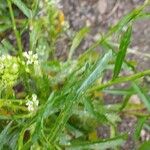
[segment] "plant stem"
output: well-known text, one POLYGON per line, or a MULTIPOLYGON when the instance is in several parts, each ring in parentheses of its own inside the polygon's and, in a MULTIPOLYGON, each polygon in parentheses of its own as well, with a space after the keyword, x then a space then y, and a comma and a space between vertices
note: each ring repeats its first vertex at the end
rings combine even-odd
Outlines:
POLYGON ((146 75, 150 75, 150 70, 145 70, 145 71, 138 73, 136 73, 136 74, 124 77, 120 77, 114 80, 111 80, 106 83, 103 84, 92 88, 88 91, 91 92, 92 92, 96 90, 101 90, 110 86, 124 82, 132 81, 142 77, 146 75))
POLYGON ((14 15, 12 8, 11 0, 7 0, 8 8, 9 6, 9 11, 11 18, 14 32, 16 37, 17 43, 18 48, 20 57, 22 57, 22 47, 21 38, 16 26, 14 15))

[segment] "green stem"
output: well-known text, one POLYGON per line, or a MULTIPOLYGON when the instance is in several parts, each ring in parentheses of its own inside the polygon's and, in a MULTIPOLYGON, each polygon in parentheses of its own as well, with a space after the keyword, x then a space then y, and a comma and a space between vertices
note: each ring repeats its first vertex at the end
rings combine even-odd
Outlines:
POLYGON ((14 15, 12 7, 11 0, 7 0, 8 8, 9 6, 9 11, 11 18, 14 32, 16 37, 17 43, 18 48, 20 57, 22 57, 22 47, 21 38, 16 26, 14 15))
POLYGON ((88 91, 91 92, 92 92, 96 90, 101 90, 110 86, 124 82, 132 81, 142 77, 146 75, 150 75, 150 70, 145 70, 145 71, 138 73, 136 73, 136 74, 124 77, 120 77, 114 80, 111 80, 106 83, 103 84, 92 88, 88 91))

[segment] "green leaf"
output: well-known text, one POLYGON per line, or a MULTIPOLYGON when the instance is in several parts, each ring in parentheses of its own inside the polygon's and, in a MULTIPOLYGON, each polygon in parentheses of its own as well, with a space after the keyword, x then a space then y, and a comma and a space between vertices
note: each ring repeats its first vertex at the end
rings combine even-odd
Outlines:
POLYGON ((72 144, 71 146, 66 147, 66 150, 82 150, 89 149, 87 150, 91 149, 94 150, 96 149, 105 150, 110 148, 113 149, 117 147, 118 146, 120 146, 124 144, 126 137, 124 134, 123 136, 119 136, 114 138, 102 140, 97 141, 93 142, 84 142, 72 144))
POLYGON ((143 143, 138 150, 149 150, 150 148, 150 141, 147 141, 143 143))
POLYGON ((11 0, 23 13, 23 14, 29 18, 32 18, 32 11, 24 4, 26 3, 24 3, 20 0, 11 0))
POLYGON ((130 25, 127 30, 123 35, 121 38, 119 49, 119 51, 115 62, 115 66, 114 70, 113 79, 117 78, 121 70, 122 65, 125 58, 125 57, 127 50, 128 47, 130 43, 132 31, 132 27, 130 25))
POLYGON ((94 68, 94 72, 93 69, 91 73, 83 82, 80 87, 76 84, 71 88, 71 92, 70 93, 67 97, 66 99, 67 103, 65 104, 64 108, 61 112, 56 121, 52 129, 51 130, 49 139, 52 144, 56 140, 58 136, 61 132, 65 125, 72 113, 72 108, 77 105, 82 95, 82 93, 85 93, 87 89, 88 88, 100 77, 102 73, 106 68, 112 56, 112 52, 110 50, 109 52, 105 54, 103 58, 99 60, 95 69, 94 68))
POLYGON ((13 26, 11 24, 7 25, 8 24, 0 24, 0 33, 4 32, 11 28, 13 26))
POLYGON ((79 45, 83 39, 89 31, 89 28, 85 27, 86 28, 82 28, 75 36, 72 43, 72 46, 71 46, 68 58, 70 60, 71 59, 73 54, 75 50, 79 45))
POLYGON ((109 87, 113 85, 118 84, 125 82, 133 81, 142 77, 147 76, 145 75, 150 75, 150 70, 146 70, 129 76, 121 77, 114 79, 116 80, 111 80, 106 83, 96 86, 90 89, 89 92, 92 92, 96 90, 101 90, 105 88, 109 87))
POLYGON ((3 44, 4 48, 10 51, 15 51, 15 49, 13 45, 6 39, 4 39, 0 42, 3 44))
MULTIPOLYGON (((105 40, 101 45, 105 48, 103 49, 110 50, 110 48, 117 57, 117 55, 116 46, 113 45, 115 44, 109 41, 107 41, 105 40)), ((135 71, 135 66, 128 61, 124 59, 124 64, 133 71, 135 71)), ((117 50, 119 46, 119 45, 118 43, 117 50)))
POLYGON ((7 139, 8 131, 10 128, 12 124, 12 122, 10 122, 4 129, 0 134, 0 150, 2 149, 4 144, 6 143, 7 139))
POLYGON ((100 77, 102 73, 106 68, 108 64, 109 60, 110 61, 112 57, 112 51, 109 51, 109 52, 105 54, 103 58, 98 61, 97 66, 95 69, 83 83, 80 88, 79 88, 77 92, 79 93, 83 92, 88 88, 100 77))
POLYGON ((91 100, 90 100, 87 98, 84 99, 84 104, 86 109, 89 113, 90 114, 95 118, 96 118, 99 123, 105 123, 109 122, 106 116, 103 114, 96 112, 93 105, 92 104, 91 100))
POLYGON ((126 95, 133 94, 136 92, 131 89, 105 89, 101 91, 108 94, 117 95, 126 95))
POLYGON ((55 93, 51 93, 47 101, 43 107, 39 112, 36 119, 35 131, 32 136, 32 142, 36 142, 39 137, 40 135, 41 137, 41 133, 43 129, 42 128, 43 124, 43 120, 48 117, 48 116, 50 112, 50 110, 51 112, 53 108, 52 107, 54 100, 53 102, 54 94, 55 93))
POLYGON ((39 38, 41 34, 41 32, 39 32, 43 29, 41 29, 42 25, 42 22, 38 21, 34 22, 32 24, 33 29, 30 33, 30 50, 34 51, 36 48, 39 38))
POLYGON ((129 95, 126 95, 124 99, 120 108, 118 109, 121 111, 126 107, 128 103, 131 96, 131 94, 127 94, 129 95))
POLYGON ((136 91, 138 95, 145 105, 145 108, 146 106, 149 112, 150 110, 150 99, 146 93, 143 91, 145 90, 143 90, 134 82, 133 81, 132 85, 135 91, 135 93, 136 91))
POLYGON ((138 120, 137 124, 135 128, 134 136, 135 140, 138 140, 140 136, 141 131, 145 122, 147 119, 147 117, 140 117, 142 118, 138 118, 138 120))

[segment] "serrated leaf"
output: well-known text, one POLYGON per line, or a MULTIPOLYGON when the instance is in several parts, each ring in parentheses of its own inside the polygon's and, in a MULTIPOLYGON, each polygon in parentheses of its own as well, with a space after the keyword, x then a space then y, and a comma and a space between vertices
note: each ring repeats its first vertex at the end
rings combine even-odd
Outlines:
POLYGON ((132 31, 132 27, 130 25, 127 30, 123 35, 121 38, 119 49, 119 51, 117 55, 116 61, 115 62, 115 66, 114 70, 113 79, 117 78, 121 70, 122 65, 126 55, 127 49, 130 43, 132 31))
POLYGON ((32 11, 24 4, 26 3, 24 3, 20 0, 11 0, 23 13, 23 14, 29 18, 32 18, 32 11))
POLYGON ((82 28, 75 36, 72 43, 72 46, 71 46, 68 58, 70 60, 71 59, 74 52, 81 42, 86 35, 89 31, 89 28, 85 27, 86 28, 82 28))

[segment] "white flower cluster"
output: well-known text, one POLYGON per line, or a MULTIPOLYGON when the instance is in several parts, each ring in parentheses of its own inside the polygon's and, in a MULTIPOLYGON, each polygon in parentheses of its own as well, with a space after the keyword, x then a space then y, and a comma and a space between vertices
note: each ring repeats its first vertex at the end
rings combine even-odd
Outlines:
POLYGON ((39 100, 37 99, 37 95, 36 94, 32 94, 32 99, 27 101, 26 106, 28 107, 28 111, 33 112, 35 112, 37 109, 39 104, 39 100))
POLYGON ((28 73, 33 73, 31 74, 35 73, 33 74, 40 76, 42 75, 41 70, 40 62, 38 56, 39 55, 35 53, 35 54, 31 51, 27 51, 29 52, 24 52, 23 55, 25 59, 25 61, 22 61, 22 65, 24 65, 26 73, 27 72, 28 73))
POLYGON ((60 0, 46 0, 44 1, 48 2, 49 5, 58 6, 56 7, 61 9, 63 7, 60 3, 60 0))
POLYGON ((33 65, 31 64, 38 65, 38 55, 37 54, 33 54, 33 52, 31 51, 27 52, 24 52, 23 55, 26 59, 27 60, 26 64, 27 62, 27 65, 33 65))
POLYGON ((4 55, 0 56, 0 81, 1 85, 5 86, 5 87, 9 86, 13 86, 17 80, 19 75, 19 59, 18 57, 14 57, 8 54, 6 55, 4 55))

